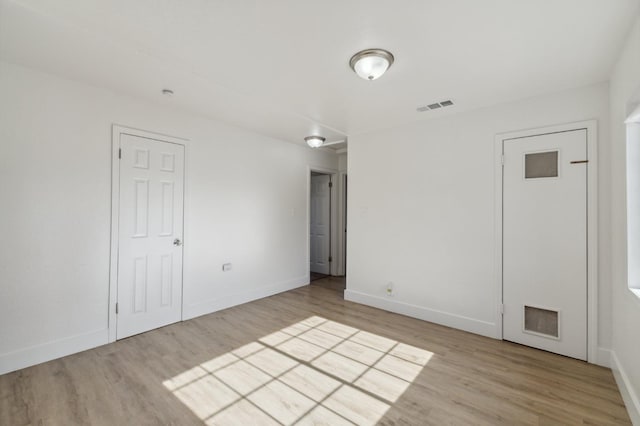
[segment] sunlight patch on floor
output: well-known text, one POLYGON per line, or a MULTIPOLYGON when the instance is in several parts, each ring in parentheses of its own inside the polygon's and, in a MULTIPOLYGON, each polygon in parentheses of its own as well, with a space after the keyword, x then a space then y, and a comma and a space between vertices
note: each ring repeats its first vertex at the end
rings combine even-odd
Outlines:
POLYGON ((201 364, 162 383, 169 390, 196 415, 208 425, 309 425, 376 424, 418 376, 433 354, 428 351, 317 316, 313 316, 201 364))

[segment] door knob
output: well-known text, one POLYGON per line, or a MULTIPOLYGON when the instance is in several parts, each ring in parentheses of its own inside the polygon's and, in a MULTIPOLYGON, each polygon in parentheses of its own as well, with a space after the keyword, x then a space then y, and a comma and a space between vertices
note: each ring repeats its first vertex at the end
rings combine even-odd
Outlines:
POLYGON ((174 238, 173 244, 176 246, 180 246, 182 245, 182 241, 178 238, 176 238, 175 240, 174 238))

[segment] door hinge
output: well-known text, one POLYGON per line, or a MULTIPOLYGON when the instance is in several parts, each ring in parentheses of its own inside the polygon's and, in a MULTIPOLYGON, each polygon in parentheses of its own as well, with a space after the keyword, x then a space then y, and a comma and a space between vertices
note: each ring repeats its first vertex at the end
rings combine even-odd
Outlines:
POLYGON ((499 307, 499 313, 502 315, 504 315, 505 308, 504 304, 500 304, 499 307))
POLYGON ((117 302, 115 305, 115 310, 116 316, 119 312, 119 307, 117 302))
POLYGON ((120 149, 119 147, 118 158, 121 159, 122 153, 121 147, 120 149))
POLYGON ((332 256, 329 256, 328 261, 331 262, 332 262, 332 256))
POLYGON ((503 153, 501 156, 501 164, 504 165, 505 163, 505 158, 503 153))
POLYGON ((332 188, 333 184, 332 182, 329 182, 328 186, 329 184, 329 188, 332 188))

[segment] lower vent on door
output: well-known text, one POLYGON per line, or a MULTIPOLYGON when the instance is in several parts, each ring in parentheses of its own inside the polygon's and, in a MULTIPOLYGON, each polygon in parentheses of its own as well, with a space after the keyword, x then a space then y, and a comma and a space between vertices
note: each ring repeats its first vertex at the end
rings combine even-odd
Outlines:
POLYGON ((559 338, 559 312, 540 308, 524 305, 524 330, 530 332, 554 338, 559 338))

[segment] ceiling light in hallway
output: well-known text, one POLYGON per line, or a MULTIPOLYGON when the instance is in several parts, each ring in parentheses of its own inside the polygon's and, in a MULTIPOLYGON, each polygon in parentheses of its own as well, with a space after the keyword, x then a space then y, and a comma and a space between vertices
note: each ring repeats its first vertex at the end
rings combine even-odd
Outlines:
POLYGON ((380 77, 390 68, 394 61, 394 56, 389 52, 383 49, 366 49, 355 54, 350 60, 350 66, 358 76, 366 80, 374 80, 380 77))
POLYGON ((326 139, 324 137, 318 136, 309 136, 304 138, 308 145, 313 148, 317 148, 323 145, 326 139))

